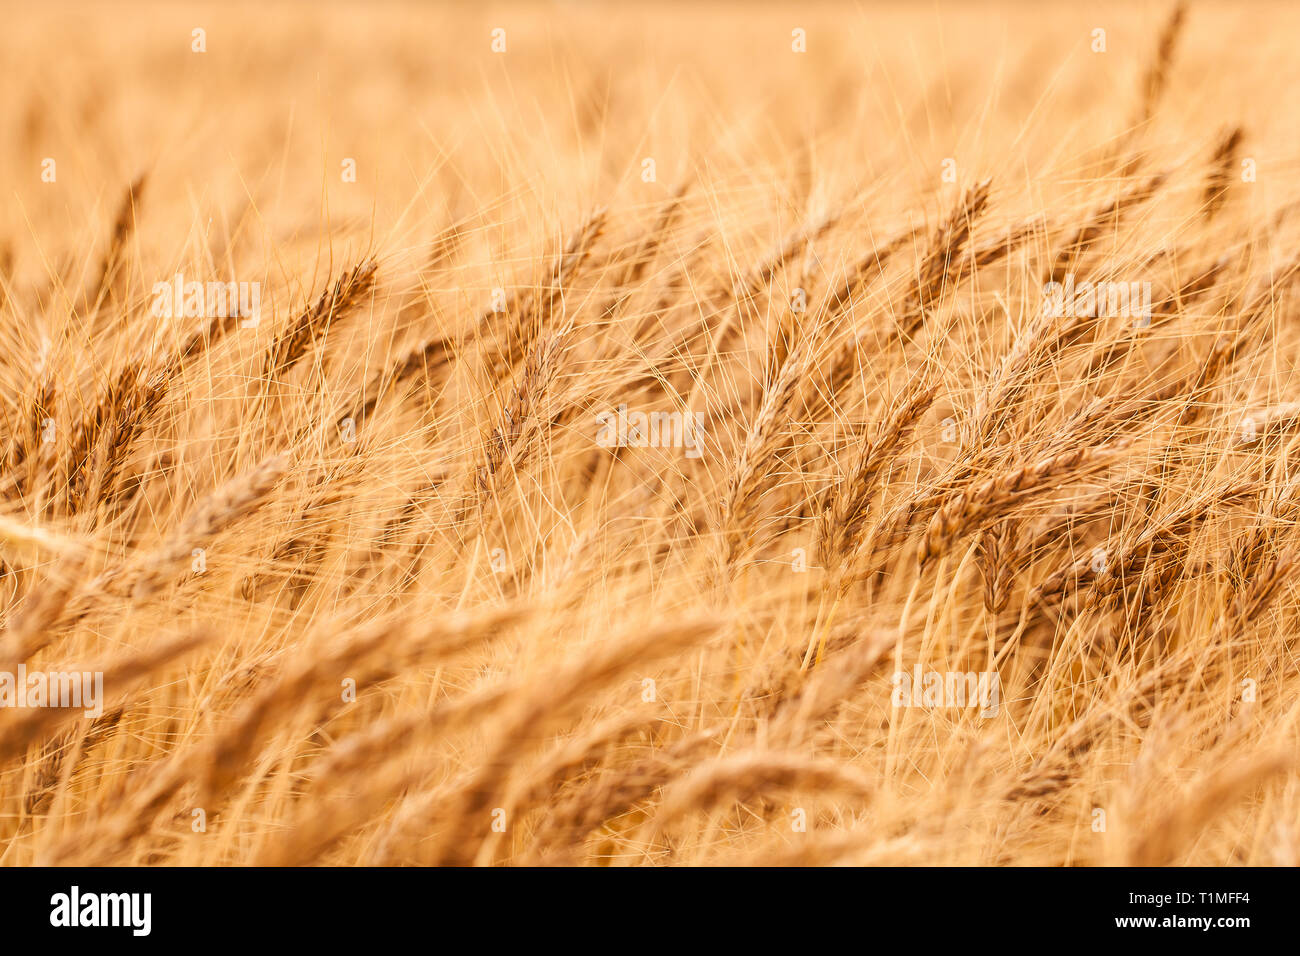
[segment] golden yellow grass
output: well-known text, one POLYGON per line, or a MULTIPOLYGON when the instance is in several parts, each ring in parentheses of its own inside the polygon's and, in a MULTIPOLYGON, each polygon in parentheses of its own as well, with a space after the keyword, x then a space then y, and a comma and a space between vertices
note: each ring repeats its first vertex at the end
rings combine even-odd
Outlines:
POLYGON ((1297 633, 1300 155, 1294 119, 1300 13, 1284 4, 986 4, 874 5, 143 5, 9 7, 5 14, 0 282, 2 669, 103 671, 103 710, 0 709, 0 862, 7 864, 1294 864, 1300 854, 1297 633), (894 706, 894 674, 997 671, 1002 699, 996 716, 968 706, 894 706), (154 283, 260 282, 262 318, 155 315, 154 283), (1044 314, 1045 283, 1151 283, 1151 317, 1044 314), (699 415, 700 449, 601 442, 602 415, 619 410, 699 415))

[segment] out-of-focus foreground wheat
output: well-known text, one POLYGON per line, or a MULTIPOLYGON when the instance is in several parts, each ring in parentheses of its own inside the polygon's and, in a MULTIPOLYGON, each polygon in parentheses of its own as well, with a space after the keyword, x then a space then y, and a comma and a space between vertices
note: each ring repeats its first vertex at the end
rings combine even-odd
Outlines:
POLYGON ((55 707, 0 709, 0 861, 6 864, 442 863, 1291 864, 1300 854, 1296 568, 1300 517, 1300 263, 1299 14, 1285 5, 990 4, 625 6, 137 5, 14 7, 5 16, 0 260, 3 670, 103 672, 103 715, 55 707), (260 322, 200 303, 169 317, 153 288, 181 282, 258 284, 260 322), (995 708, 897 694, 898 675, 997 674, 995 708), (1149 316, 1050 305, 1050 282, 1151 291, 1149 316))

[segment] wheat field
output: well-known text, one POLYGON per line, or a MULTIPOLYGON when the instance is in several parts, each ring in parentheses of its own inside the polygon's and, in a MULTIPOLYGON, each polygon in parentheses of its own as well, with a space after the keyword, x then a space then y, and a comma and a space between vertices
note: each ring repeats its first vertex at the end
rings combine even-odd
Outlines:
POLYGON ((0 484, 0 862, 20 865, 1293 865, 1300 861, 1300 597, 1294 572, 1300 559, 1300 238, 1299 11, 1285 4, 968 4, 79 4, 9 7, 3 55, 0 253, 0 484), (32 697, 32 675, 87 675, 81 704, 32 697))

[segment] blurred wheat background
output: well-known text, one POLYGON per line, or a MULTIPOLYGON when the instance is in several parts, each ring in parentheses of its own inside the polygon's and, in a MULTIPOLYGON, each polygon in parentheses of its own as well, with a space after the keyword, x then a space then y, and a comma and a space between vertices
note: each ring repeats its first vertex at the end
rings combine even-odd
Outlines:
POLYGON ((6 864, 1288 864, 1300 858, 1297 625, 1300 193, 1299 11, 1287 4, 301 4, 145 4, 9 6, 0 40, 6 82, 0 98, 0 395, 4 398, 0 669, 102 671, 105 710, 0 709, 0 861, 6 864), (1046 283, 1151 283, 1150 320, 1044 312, 1046 283), (260 323, 224 314, 158 315, 154 284, 184 281, 258 283, 260 323), (896 706, 895 673, 997 673, 1000 707, 896 706), (698 445, 600 442, 601 415, 620 409, 699 416, 698 445))

